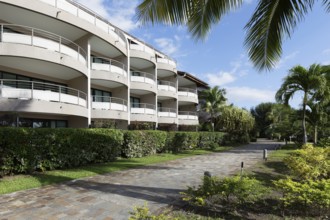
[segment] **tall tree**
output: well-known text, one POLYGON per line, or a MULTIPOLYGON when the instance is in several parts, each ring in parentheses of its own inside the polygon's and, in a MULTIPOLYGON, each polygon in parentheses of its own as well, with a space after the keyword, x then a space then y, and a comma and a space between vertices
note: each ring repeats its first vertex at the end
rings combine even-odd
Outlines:
MULTIPOLYGON (((250 59, 259 70, 270 70, 279 60, 282 53, 282 41, 287 37, 291 37, 295 27, 314 6, 315 0, 259 0, 258 4, 252 16, 245 27, 247 29, 246 33, 245 44, 247 48, 250 59)), ((150 23, 154 24, 159 23, 179 25, 185 25, 195 39, 205 39, 213 26, 219 23, 223 16, 232 11, 238 8, 242 5, 243 0, 143 0, 137 8, 137 18, 143 24, 150 23)), ((318 0, 323 2, 325 9, 330 13, 330 1, 326 0, 318 0)))
POLYGON ((272 111, 274 105, 277 105, 274 103, 267 102, 269 103, 261 103, 250 110, 251 114, 255 117, 255 127, 256 131, 259 135, 259 137, 266 137, 266 132, 269 127, 273 122, 269 115, 272 111))
POLYGON ((314 100, 317 94, 322 94, 325 90, 327 86, 326 77, 325 79, 324 71, 328 71, 320 65, 314 64, 307 69, 299 65, 294 67, 289 70, 289 76, 285 77, 282 85, 276 94, 276 100, 281 103, 288 104, 290 99, 299 91, 303 92, 302 109, 302 121, 303 139, 303 143, 307 143, 306 122, 306 107, 308 102, 314 100))
POLYGON ((216 118, 220 113, 221 109, 221 107, 225 104, 227 99, 225 97, 226 92, 225 89, 221 89, 217 86, 214 87, 203 91, 202 90, 201 96, 200 96, 202 100, 202 111, 204 111, 208 113, 210 118, 210 121, 212 125, 212 129, 214 132, 214 126, 216 118))

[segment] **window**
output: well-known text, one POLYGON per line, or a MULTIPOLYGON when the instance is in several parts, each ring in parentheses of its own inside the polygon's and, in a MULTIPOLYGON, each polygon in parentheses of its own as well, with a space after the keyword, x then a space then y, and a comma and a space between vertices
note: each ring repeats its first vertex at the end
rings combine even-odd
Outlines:
POLYGON ((110 92, 96 89, 92 89, 93 102, 111 102, 112 93, 110 92))
MULTIPOLYGON (((59 92, 59 90, 58 86, 68 87, 67 86, 67 85, 59 83, 55 83, 50 81, 33 78, 17 74, 10 73, 2 71, 0 71, 0 79, 4 79, 3 85, 10 87, 17 88, 27 89, 31 89, 31 87, 32 83, 26 82, 28 81, 37 82, 33 84, 33 88, 37 90, 50 90, 54 92, 59 92), (25 81, 23 82, 18 82, 20 81, 25 81), (53 84, 51 85, 46 85, 48 84, 53 84)), ((66 88, 63 88, 61 92, 67 94, 68 92, 66 88)))
POLYGON ((142 74, 139 72, 135 71, 131 71, 131 75, 134 76, 140 76, 142 74))
POLYGON ((23 127, 42 128, 64 128, 68 127, 67 122, 66 120, 59 120, 43 119, 39 119, 23 118, 19 118, 19 127, 23 127))
POLYGON ((140 106, 140 98, 132 97, 130 97, 130 99, 131 107, 135 108, 139 108, 140 106))
POLYGON ((110 64, 110 61, 105 59, 99 58, 92 55, 92 63, 97 63, 106 64, 110 64))
POLYGON ((157 105, 158 111, 162 108, 162 103, 158 102, 157 101, 157 105))

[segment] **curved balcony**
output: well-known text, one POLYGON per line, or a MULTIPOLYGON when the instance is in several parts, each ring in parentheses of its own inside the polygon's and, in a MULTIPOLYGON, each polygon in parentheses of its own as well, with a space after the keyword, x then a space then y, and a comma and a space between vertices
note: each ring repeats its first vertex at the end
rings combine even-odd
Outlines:
POLYGON ((167 57, 161 58, 158 57, 157 60, 157 68, 160 69, 161 69, 169 71, 176 72, 176 62, 173 60, 167 57))
POLYGON ((32 81, 0 79, 0 94, 1 102, 7 103, 7 105, 1 105, 0 110, 3 111, 18 111, 29 112, 48 113, 72 115, 87 116, 87 94, 79 90, 59 85, 39 82, 32 81))
POLYGON ((93 57, 91 67, 92 71, 91 78, 94 79, 100 79, 105 80, 114 81, 127 85, 127 66, 126 66, 122 63, 118 61, 106 58, 100 57, 93 57))
POLYGON ((119 98, 112 97, 98 96, 92 96, 92 118, 113 119, 129 120, 128 119, 128 115, 127 110, 128 112, 127 105, 127 101, 123 99, 119 98))
POLYGON ((111 36, 124 47, 127 48, 126 39, 126 38, 122 32, 117 28, 113 27, 113 25, 108 21, 104 18, 91 10, 90 9, 75 1, 63 0, 39 0, 41 1, 48 4, 53 6, 54 7, 65 11, 92 24, 103 31, 104 32, 111 36))
POLYGON ((173 124, 173 123, 177 124, 177 110, 172 108, 169 108, 161 107, 159 108, 158 109, 158 123, 173 124))
POLYGON ((131 71, 130 74, 130 78, 131 86, 130 84, 131 89, 144 90, 150 91, 156 93, 156 86, 155 75, 149 73, 137 71, 131 71))
POLYGON ((129 44, 130 52, 130 56, 133 57, 138 58, 142 58, 149 61, 153 63, 155 63, 155 50, 152 48, 143 44, 135 44, 131 43, 129 44))
POLYGON ((156 109, 155 105, 146 103, 131 103, 130 114, 131 112, 131 121, 140 121, 155 122, 157 121, 156 114, 156 109))
POLYGON ((178 91, 178 98, 180 102, 195 103, 197 104, 198 102, 198 98, 197 91, 196 89, 184 88, 179 88, 178 91))
POLYGON ((197 112, 183 111, 179 111, 178 117, 179 121, 179 125, 198 125, 199 123, 198 118, 198 114, 197 112))
POLYGON ((67 56, 81 63, 85 66, 87 66, 87 53, 79 46, 75 43, 67 39, 55 34, 35 28, 18 25, 6 24, 0 24, 0 42, 5 43, 22 44, 40 48, 55 52, 61 55, 67 56))
POLYGON ((158 80, 158 96, 165 96, 175 98, 177 98, 177 94, 176 83, 168 81, 158 80))

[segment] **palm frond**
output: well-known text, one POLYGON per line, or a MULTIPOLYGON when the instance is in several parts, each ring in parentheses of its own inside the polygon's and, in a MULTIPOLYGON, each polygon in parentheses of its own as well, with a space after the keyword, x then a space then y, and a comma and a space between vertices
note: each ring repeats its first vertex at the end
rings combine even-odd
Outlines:
POLYGON ((186 24, 194 8, 197 1, 195 0, 178 0, 180 1, 172 0, 144 0, 137 8, 136 14, 136 18, 140 21, 142 25, 149 23, 155 24, 156 23, 174 24, 177 25, 186 24))
POLYGON ((329 0, 323 0, 323 4, 326 8, 326 11, 329 12, 330 12, 330 4, 329 0))
POLYGON ((223 16, 229 12, 237 8, 242 5, 242 0, 198 0, 193 11, 193 12, 189 18, 187 25, 190 32, 195 39, 205 39, 209 32, 212 26, 218 23, 223 16))
POLYGON ((311 9, 314 4, 314 0, 260 0, 258 5, 253 15, 245 27, 247 30, 247 34, 245 40, 245 45, 247 48, 250 59, 259 70, 269 70, 276 65, 279 60, 282 53, 282 40, 286 37, 290 37, 297 23, 303 19, 305 14, 311 9))

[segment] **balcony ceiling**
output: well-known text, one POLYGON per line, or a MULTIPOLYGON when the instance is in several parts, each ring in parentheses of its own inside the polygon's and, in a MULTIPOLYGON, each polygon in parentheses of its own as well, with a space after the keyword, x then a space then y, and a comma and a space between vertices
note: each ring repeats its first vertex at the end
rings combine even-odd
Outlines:
POLYGON ((131 56, 130 61, 130 66, 136 69, 143 70, 149 68, 154 67, 154 63, 153 63, 150 61, 144 59, 136 58, 132 58, 131 56))
POLYGON ((146 90, 139 90, 131 89, 130 91, 130 95, 140 95, 155 94, 151 92, 146 90))
POLYGON ((55 33, 72 41, 74 41, 86 35, 88 33, 72 25, 62 22, 50 17, 21 8, 20 8, 3 3, 0 2, 0 20, 4 23, 8 23, 21 25, 41 29, 53 33, 55 33))
MULTIPOLYGON (((73 69, 69 68, 65 66, 40 60, 31 59, 27 58, 17 57, 0 56, 0 66, 2 66, 14 69, 22 72, 28 72, 54 78, 55 79, 70 80, 77 77, 82 75, 83 74, 73 69)), ((38 78, 37 75, 36 78, 38 78)))
POLYGON ((179 87, 192 86, 196 86, 196 83, 189 80, 180 76, 178 78, 179 87))
POLYGON ((173 72, 161 69, 158 69, 157 72, 158 79, 159 78, 171 76, 175 76, 176 74, 173 72))
POLYGON ((92 85, 97 85, 102 86, 108 88, 117 88, 125 85, 123 85, 123 84, 112 81, 106 80, 96 79, 92 79, 91 82, 92 85))
POLYGON ((177 102, 175 101, 177 100, 172 97, 164 96, 160 96, 158 95, 157 99, 161 101, 168 100, 173 100, 173 102, 177 102))
POLYGON ((102 54, 102 56, 105 56, 110 58, 114 58, 119 56, 123 54, 114 46, 101 39, 97 37, 93 36, 90 41, 91 46, 91 50, 100 54, 102 54))

